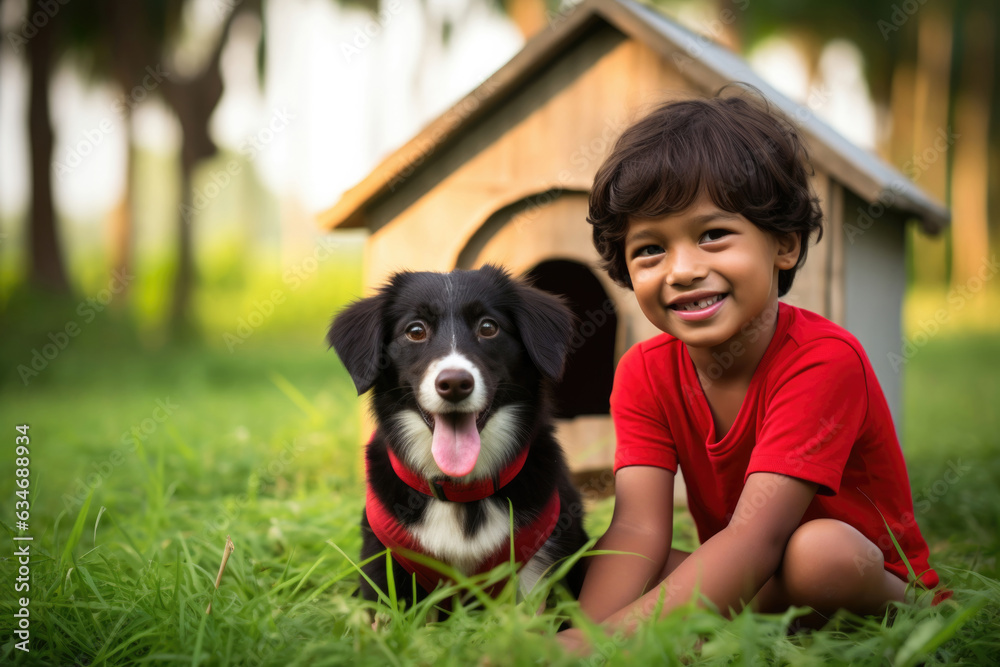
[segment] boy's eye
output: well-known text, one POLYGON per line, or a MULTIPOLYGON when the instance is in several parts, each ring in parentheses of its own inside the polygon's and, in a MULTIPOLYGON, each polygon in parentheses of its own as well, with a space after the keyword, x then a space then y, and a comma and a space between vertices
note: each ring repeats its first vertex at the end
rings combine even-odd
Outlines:
POLYGON ((660 246, 656 245, 648 245, 639 249, 635 254, 636 257, 645 257, 652 256, 663 253, 664 249, 660 246))
POLYGON ((730 231, 723 229, 711 229, 703 234, 703 239, 707 239, 709 241, 716 241, 731 233, 730 231))

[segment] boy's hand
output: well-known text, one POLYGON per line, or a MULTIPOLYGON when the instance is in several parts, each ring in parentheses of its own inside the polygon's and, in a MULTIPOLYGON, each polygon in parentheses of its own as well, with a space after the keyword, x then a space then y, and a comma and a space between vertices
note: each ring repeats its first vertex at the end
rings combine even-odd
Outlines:
POLYGON ((749 475, 732 518, 727 527, 711 537, 682 562, 663 582, 639 599, 604 620, 604 625, 632 634, 639 620, 650 617, 660 604, 660 597, 666 595, 660 611, 660 617, 701 594, 721 610, 742 608, 744 600, 750 600, 774 573, 781 561, 787 541, 796 528, 817 491, 817 484, 777 473, 756 472, 749 475))
POLYGON ((589 640, 580 628, 571 628, 557 633, 556 638, 569 653, 583 657, 591 653, 592 647, 589 640))

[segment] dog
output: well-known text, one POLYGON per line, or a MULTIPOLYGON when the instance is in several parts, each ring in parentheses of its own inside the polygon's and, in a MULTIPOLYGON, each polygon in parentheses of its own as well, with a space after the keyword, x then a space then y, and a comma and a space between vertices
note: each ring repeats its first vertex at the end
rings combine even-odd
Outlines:
MULTIPOLYGON (((550 417, 550 391, 562 374, 575 318, 560 298, 517 280, 499 266, 487 265, 480 269, 446 272, 396 272, 374 296, 353 302, 334 318, 326 338, 348 371, 360 396, 370 390, 376 429, 366 448, 366 505, 361 517, 362 561, 390 547, 397 598, 409 607, 425 598, 447 575, 406 556, 415 552, 445 563, 468 577, 510 560, 510 501, 514 522, 519 600, 530 591, 550 565, 580 549, 588 539, 583 527, 581 495, 573 484, 550 417), (414 596, 411 573, 419 585, 414 596)), ((386 561, 377 558, 363 566, 359 592, 364 600, 376 601, 379 595, 370 582, 387 591, 386 561)), ((562 581, 576 599, 579 595, 586 565, 581 558, 562 581)), ((503 582, 489 591, 495 598, 503 582)))

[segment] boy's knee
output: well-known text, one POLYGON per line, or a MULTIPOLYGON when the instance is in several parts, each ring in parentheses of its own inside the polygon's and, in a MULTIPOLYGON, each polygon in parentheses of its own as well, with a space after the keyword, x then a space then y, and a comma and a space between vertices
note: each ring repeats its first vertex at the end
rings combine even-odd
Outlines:
POLYGON ((857 529, 841 521, 833 519, 817 519, 801 525, 789 539, 782 562, 780 575, 790 596, 797 599, 799 604, 808 603, 812 606, 817 606, 817 602, 827 601, 834 602, 840 598, 861 591, 867 586, 874 585, 883 577, 884 559, 881 551, 857 529))

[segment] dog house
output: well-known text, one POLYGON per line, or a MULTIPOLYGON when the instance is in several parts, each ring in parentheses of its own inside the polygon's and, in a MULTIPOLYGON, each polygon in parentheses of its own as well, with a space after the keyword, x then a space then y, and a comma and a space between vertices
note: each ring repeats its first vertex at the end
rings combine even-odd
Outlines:
POLYGON ((631 292, 614 285, 600 269, 587 218, 589 190, 596 170, 624 127, 667 99, 713 95, 721 86, 736 81, 754 85, 796 124, 806 142, 815 172, 813 185, 825 212, 825 232, 784 300, 821 314, 849 329, 866 348, 898 424, 901 380, 889 357, 901 347, 901 307, 905 283, 904 224, 913 218, 931 235, 949 223, 949 212, 879 158, 854 146, 801 106, 780 95, 735 55, 645 6, 629 0, 587 0, 529 41, 511 61, 388 158, 319 218, 325 229, 367 228, 363 281, 368 294, 396 269, 444 271, 475 268, 487 262, 501 263, 517 274, 532 277, 536 286, 566 296, 579 318, 567 371, 557 393, 559 436, 578 478, 611 469, 615 438, 607 407, 616 362, 632 344, 659 333, 642 315, 631 292))

